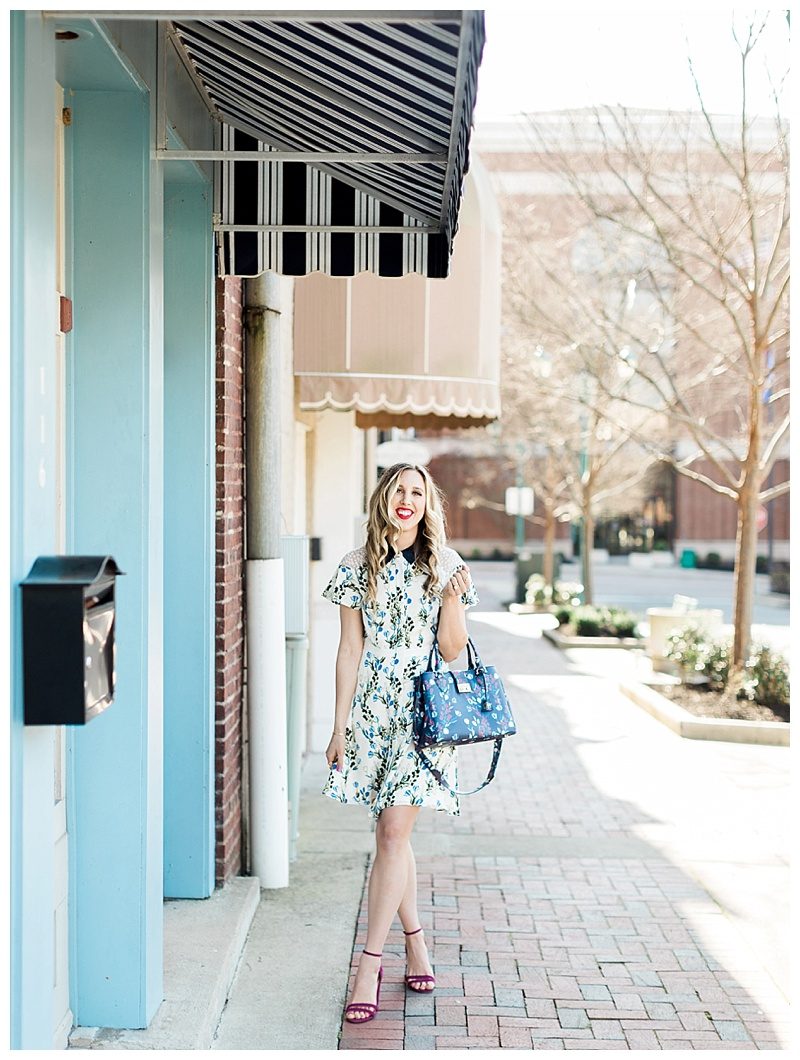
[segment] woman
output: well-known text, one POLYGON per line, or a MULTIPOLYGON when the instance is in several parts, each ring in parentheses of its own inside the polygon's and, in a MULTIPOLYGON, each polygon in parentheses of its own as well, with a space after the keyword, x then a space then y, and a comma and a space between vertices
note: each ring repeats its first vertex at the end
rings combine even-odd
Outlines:
MULTIPOLYGON (((409 838, 422 805, 458 816, 458 796, 441 786, 414 751, 412 721, 414 676, 426 669, 435 635, 444 661, 452 662, 467 644, 465 608, 478 602, 468 569, 456 551, 446 546, 441 495, 425 467, 399 463, 384 470, 369 501, 366 546, 345 555, 323 596, 340 606, 340 640, 336 664, 336 700, 334 730, 325 755, 331 771, 323 793, 344 803, 364 803, 376 819, 376 849, 368 889, 368 933, 345 1018, 352 1023, 369 1021, 378 1013, 383 945, 396 913, 406 936, 406 986, 418 992, 430 992, 435 984, 417 909, 415 861, 409 838)), ((457 788, 455 748, 430 751, 431 760, 451 787, 457 788)))

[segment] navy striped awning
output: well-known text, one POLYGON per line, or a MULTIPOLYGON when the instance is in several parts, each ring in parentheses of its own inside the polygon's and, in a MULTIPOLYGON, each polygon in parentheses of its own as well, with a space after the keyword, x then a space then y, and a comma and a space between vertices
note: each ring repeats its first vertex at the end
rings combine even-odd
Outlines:
POLYGON ((457 225, 484 34, 482 11, 413 12, 331 12, 226 20, 196 18, 174 21, 175 33, 221 125, 220 150, 271 153, 278 151, 326 155, 322 162, 238 160, 217 162, 216 220, 219 273, 252 276, 269 269, 292 276, 317 271, 348 277, 365 270, 390 277, 415 272, 431 277, 446 277, 457 225))

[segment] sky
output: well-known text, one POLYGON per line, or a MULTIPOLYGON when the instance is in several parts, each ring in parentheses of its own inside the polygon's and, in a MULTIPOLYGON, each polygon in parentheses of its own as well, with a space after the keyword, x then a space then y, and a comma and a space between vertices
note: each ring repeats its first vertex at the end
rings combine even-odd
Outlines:
MULTIPOLYGON (((698 3, 692 11, 667 11, 664 4, 643 0, 636 5, 613 4, 543 3, 535 1, 524 10, 487 0, 485 11, 487 39, 480 71, 475 118, 477 124, 528 111, 618 103, 631 107, 666 109, 697 109, 697 98, 688 69, 687 55, 691 53, 709 110, 730 113, 740 110, 740 58, 731 33, 732 24, 742 28, 747 22, 747 9, 698 3)), ((778 77, 789 67, 788 35, 785 16, 781 8, 760 8, 759 20, 769 14, 766 31, 759 46, 767 63, 759 57, 752 83, 756 112, 772 114, 766 66, 778 77)))

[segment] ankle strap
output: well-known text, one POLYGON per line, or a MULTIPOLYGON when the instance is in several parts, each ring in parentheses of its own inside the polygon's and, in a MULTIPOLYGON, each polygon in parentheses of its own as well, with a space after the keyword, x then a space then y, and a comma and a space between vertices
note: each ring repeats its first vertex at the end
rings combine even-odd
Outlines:
POLYGON ((422 931, 423 929, 421 926, 413 931, 408 932, 404 931, 404 935, 409 936, 414 935, 422 931))
POLYGON ((381 954, 377 954, 369 952, 370 951, 363 950, 362 953, 369 956, 378 958, 382 957, 382 952, 381 954))

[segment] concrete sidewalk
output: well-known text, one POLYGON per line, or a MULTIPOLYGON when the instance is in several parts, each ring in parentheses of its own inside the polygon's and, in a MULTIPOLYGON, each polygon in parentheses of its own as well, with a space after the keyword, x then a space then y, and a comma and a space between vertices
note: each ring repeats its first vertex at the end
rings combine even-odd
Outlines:
MULTIPOLYGON (((781 825, 788 795, 788 751, 784 748, 683 741, 618 694, 614 678, 582 674, 578 662, 542 641, 532 618, 484 610, 470 615, 471 629, 482 651, 504 673, 520 732, 506 743, 497 779, 483 793, 463 800, 460 819, 424 811, 415 832, 423 920, 439 985, 430 998, 404 991, 402 935, 396 922, 386 947, 384 987, 378 1019, 362 1026, 343 1025, 340 1048, 667 1048, 730 1049, 779 1048, 788 1046, 788 841, 781 825)), ((217 1048, 336 1048, 348 986, 365 935, 365 882, 372 835, 368 816, 361 807, 342 807, 318 795, 326 773, 320 756, 306 763, 299 857, 289 891, 264 895, 213 1047, 217 1048)), ((477 782, 486 765, 487 747, 463 751, 461 783, 477 782)), ((498 597, 475 570, 483 603, 498 597)))

